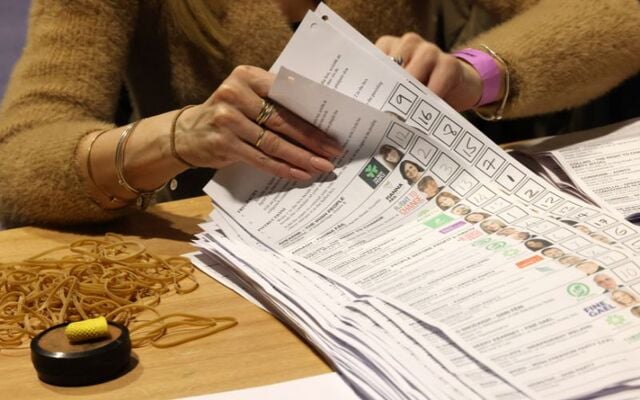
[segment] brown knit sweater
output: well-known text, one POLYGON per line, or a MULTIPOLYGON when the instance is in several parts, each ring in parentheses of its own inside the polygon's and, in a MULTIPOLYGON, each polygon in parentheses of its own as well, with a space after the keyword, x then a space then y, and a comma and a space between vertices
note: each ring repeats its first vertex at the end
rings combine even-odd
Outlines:
MULTIPOLYGON (((232 42, 224 59, 206 58, 186 40, 164 15, 160 0, 33 0, 27 43, 22 57, 16 66, 0 111, 0 218, 11 223, 68 224, 109 220, 120 213, 101 209, 88 198, 74 161, 77 143, 87 133, 112 127, 122 81, 126 83, 136 115, 144 117, 204 101, 235 65, 248 64, 268 68, 291 36, 288 25, 271 1, 237 0, 231 1, 223 22, 232 42)), ((513 70, 514 87, 509 108, 509 116, 529 115, 570 107, 597 97, 640 69, 640 6, 636 0, 481 0, 480 4, 500 18, 510 20, 479 38, 510 62, 513 70)), ((400 35, 407 31, 415 31, 431 41, 444 36, 435 28, 447 30, 446 36, 453 45, 487 26, 465 21, 478 13, 477 7, 470 11, 466 0, 447 1, 403 0, 332 0, 328 4, 372 40, 383 34, 400 35)))

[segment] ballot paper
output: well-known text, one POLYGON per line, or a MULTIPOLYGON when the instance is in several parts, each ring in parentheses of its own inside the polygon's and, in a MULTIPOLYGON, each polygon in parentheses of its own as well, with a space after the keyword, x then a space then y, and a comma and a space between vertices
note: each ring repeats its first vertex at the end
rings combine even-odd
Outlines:
POLYGON ((602 127, 575 134, 589 139, 576 143, 560 147, 553 150, 531 154, 516 153, 522 156, 529 156, 535 167, 552 172, 548 177, 551 182, 574 192, 602 208, 609 209, 614 213, 618 213, 633 223, 640 220, 640 152, 640 118, 613 125, 602 127))
POLYGON ((510 399, 533 398, 555 399, 603 396, 628 399, 639 395, 640 369, 640 229, 611 212, 583 202, 552 187, 500 149, 472 125, 393 62, 323 4, 307 15, 271 70, 278 75, 268 96, 337 139, 346 151, 335 160, 337 168, 309 184, 288 182, 239 164, 219 171, 206 188, 217 209, 196 239, 200 267, 212 275, 218 274, 287 323, 328 359, 360 397, 387 399, 510 399))
POLYGON ((185 400, 254 400, 258 399, 263 400, 298 400, 302 398, 306 400, 324 400, 329 399, 352 400, 358 400, 357 395, 344 382, 337 373, 329 373, 320 375, 269 385, 207 395, 195 396, 182 399, 185 400))

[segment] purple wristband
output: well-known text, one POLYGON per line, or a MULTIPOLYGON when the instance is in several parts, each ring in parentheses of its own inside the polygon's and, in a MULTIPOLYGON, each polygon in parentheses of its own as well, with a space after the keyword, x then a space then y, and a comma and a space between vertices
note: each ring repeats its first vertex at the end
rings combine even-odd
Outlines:
POLYGON ((500 70, 498 65, 492 56, 480 50, 470 48, 466 48, 452 53, 452 55, 470 64, 480 75, 483 85, 483 89, 481 98, 475 106, 480 106, 495 102, 498 98, 502 79, 500 70))

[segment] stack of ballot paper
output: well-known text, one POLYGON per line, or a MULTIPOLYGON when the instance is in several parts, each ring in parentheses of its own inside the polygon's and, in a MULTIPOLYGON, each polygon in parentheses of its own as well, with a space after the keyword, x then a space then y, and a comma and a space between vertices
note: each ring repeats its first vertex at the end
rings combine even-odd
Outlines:
POLYGON ((201 269, 276 315, 315 347, 362 399, 492 399, 639 398, 640 387, 640 229, 621 218, 558 191, 514 160, 440 99, 426 89, 322 3, 316 11, 308 14, 271 70, 278 75, 268 97, 340 140, 345 152, 335 160, 337 169, 308 184, 288 182, 240 164, 220 171, 205 188, 216 208, 195 241, 200 251, 193 260, 201 269))
POLYGON ((566 136, 581 138, 580 142, 562 146, 554 146, 554 142, 563 142, 562 138, 551 138, 541 144, 542 147, 551 147, 549 151, 531 152, 516 151, 509 153, 530 168, 544 176, 547 180, 563 191, 571 193, 614 214, 618 213, 632 223, 640 223, 640 118, 608 126, 596 128, 588 131, 578 132, 566 136))

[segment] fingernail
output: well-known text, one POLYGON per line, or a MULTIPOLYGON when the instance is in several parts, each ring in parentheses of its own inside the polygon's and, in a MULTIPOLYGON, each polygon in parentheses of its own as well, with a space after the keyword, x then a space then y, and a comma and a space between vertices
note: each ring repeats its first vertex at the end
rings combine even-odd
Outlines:
POLYGON ((313 177, 310 174, 302 170, 301 170, 295 168, 291 168, 290 171, 291 176, 295 179, 300 180, 309 180, 313 177))
POLYGON ((319 157, 312 157, 310 160, 311 165, 316 169, 320 171, 327 172, 333 171, 334 167, 334 165, 329 161, 323 158, 319 157))

